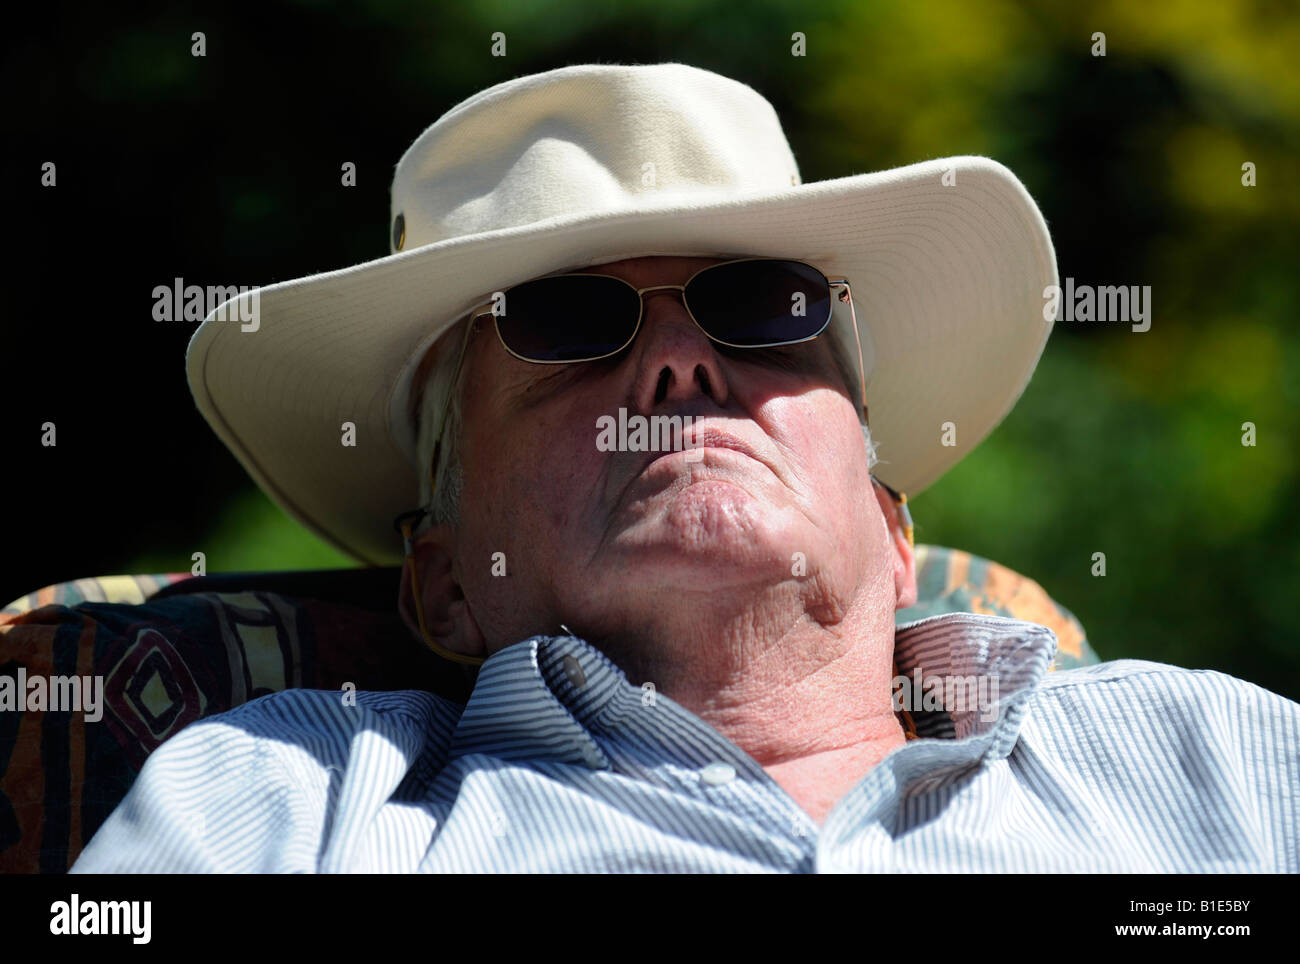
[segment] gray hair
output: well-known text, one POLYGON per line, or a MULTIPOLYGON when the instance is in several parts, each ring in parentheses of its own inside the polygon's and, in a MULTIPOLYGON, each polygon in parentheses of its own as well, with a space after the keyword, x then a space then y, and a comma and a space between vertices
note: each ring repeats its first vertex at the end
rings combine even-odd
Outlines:
MULTIPOLYGON (((452 375, 465 326, 470 320, 466 317, 454 325, 439 341, 447 347, 438 353, 425 379, 415 378, 410 410, 416 433, 417 470, 419 477, 419 506, 430 506, 430 513, 416 531, 433 524, 453 525, 458 521, 463 482, 459 451, 462 441, 461 396, 460 385, 466 365, 462 368, 456 384, 452 385, 452 375), (438 422, 450 396, 436 471, 436 490, 431 494, 429 469, 438 422)), ((868 457, 868 470, 874 468, 878 461, 876 447, 866 423, 862 418, 862 403, 857 365, 850 360, 849 349, 835 330, 829 332, 832 357, 858 414, 868 457)))
POLYGON ((464 327, 470 320, 468 316, 453 325, 430 351, 435 352, 439 343, 446 346, 433 361, 431 368, 422 380, 419 371, 413 386, 410 410, 415 431, 420 506, 429 506, 430 512, 416 529, 417 533, 430 525, 453 524, 457 522, 463 482, 459 453, 462 431, 460 383, 463 379, 464 365, 456 383, 452 384, 453 371, 461 342, 465 336, 464 327), (430 468, 439 421, 446 407, 446 417, 435 475, 436 485, 431 492, 430 468))

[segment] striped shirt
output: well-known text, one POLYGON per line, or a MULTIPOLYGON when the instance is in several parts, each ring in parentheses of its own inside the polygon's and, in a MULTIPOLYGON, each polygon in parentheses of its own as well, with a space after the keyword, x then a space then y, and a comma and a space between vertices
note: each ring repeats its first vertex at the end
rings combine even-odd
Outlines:
POLYGON ((423 691, 356 693, 289 689, 191 725, 152 753, 127 796, 93 837, 71 872, 1193 872, 1298 872, 1300 862, 1300 704, 1225 674, 1128 659, 1049 674, 1057 639, 1045 626, 992 616, 956 612, 902 625, 896 630, 895 653, 902 675, 997 680, 994 705, 914 712, 920 738, 897 747, 843 796, 819 827, 745 751, 670 698, 637 685, 593 646, 574 637, 533 637, 490 656, 465 707, 423 691))

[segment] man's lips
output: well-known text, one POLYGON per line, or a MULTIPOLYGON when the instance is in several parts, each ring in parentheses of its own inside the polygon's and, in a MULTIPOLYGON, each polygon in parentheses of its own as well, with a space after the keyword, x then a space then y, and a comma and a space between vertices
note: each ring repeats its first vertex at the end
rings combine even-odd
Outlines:
MULTIPOLYGON (((751 446, 735 436, 715 430, 707 429, 683 434, 683 447, 679 451, 689 453, 708 448, 728 449, 737 452, 757 461, 761 461, 751 446)), ((647 453, 652 457, 642 466, 642 470, 657 459, 675 453, 670 451, 647 453)), ((689 454, 686 459, 690 460, 689 454)))
POLYGON ((631 474, 629 482, 643 477, 650 467, 661 460, 672 458, 696 464, 701 460, 705 449, 720 449, 735 452, 770 468, 770 464, 757 453, 756 448, 738 436, 714 428, 693 426, 689 431, 683 432, 682 448, 638 453, 640 457, 631 474), (693 458, 691 452, 698 452, 699 458, 693 458))

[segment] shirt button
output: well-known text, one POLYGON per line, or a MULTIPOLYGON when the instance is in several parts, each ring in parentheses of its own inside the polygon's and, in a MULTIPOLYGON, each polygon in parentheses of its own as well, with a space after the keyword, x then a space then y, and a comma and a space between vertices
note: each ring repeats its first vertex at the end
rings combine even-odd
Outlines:
POLYGON ((717 786, 730 782, 736 775, 733 766, 721 762, 710 764, 701 771, 701 781, 710 786, 717 786))
POLYGON ((563 659, 562 663, 565 672, 573 686, 580 689, 586 685, 586 678, 579 662, 573 655, 566 655, 563 659))

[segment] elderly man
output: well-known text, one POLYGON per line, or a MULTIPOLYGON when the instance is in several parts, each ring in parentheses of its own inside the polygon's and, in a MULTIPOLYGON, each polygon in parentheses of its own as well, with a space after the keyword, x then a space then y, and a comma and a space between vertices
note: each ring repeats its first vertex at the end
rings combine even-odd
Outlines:
POLYGON ((684 65, 568 67, 500 85, 458 106, 422 135, 397 167, 392 255, 376 263, 264 290, 255 334, 209 319, 190 347, 190 375, 201 409, 262 485, 299 518, 361 558, 384 561, 383 524, 395 514, 405 542, 399 606, 414 636, 477 676, 464 708, 427 692, 284 691, 191 726, 153 753, 129 795, 86 848, 73 871, 1298 871, 1300 864, 1300 706, 1226 675, 1131 660, 1048 674, 1057 639, 1045 626, 967 612, 896 626, 894 614, 917 597, 906 489, 923 488, 987 434, 1021 393, 1049 331, 1040 300, 1056 273, 1042 217, 1009 171, 972 157, 803 187, 769 105, 746 86, 684 65), (893 679, 916 672, 979 682, 980 706, 899 706, 893 679), (624 429, 638 419, 679 434, 649 433, 624 429))

